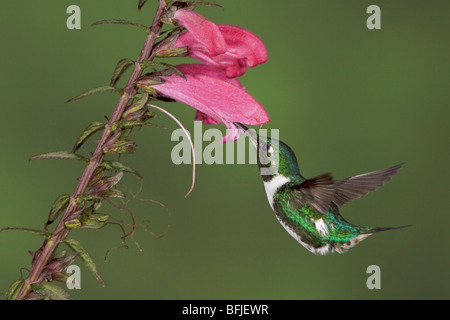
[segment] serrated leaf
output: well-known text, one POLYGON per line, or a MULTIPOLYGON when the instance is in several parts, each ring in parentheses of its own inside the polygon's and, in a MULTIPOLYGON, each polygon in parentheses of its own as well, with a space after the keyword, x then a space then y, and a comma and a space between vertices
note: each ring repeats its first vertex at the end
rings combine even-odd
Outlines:
POLYGON ((32 287, 33 291, 42 296, 50 298, 52 300, 71 300, 70 296, 65 290, 58 286, 50 282, 44 282, 38 285, 32 285, 32 287))
POLYGON ((89 159, 77 154, 68 152, 66 151, 57 151, 55 152, 50 152, 36 155, 31 157, 30 161, 43 159, 60 160, 81 160, 89 163, 89 159))
POLYGON ((20 227, 5 227, 0 229, 0 232, 7 231, 7 230, 22 231, 39 235, 49 238, 51 235, 50 233, 40 230, 28 228, 20 227))
POLYGON ((160 67, 168 69, 171 72, 169 73, 165 72, 161 72, 161 75, 168 76, 169 76, 174 73, 178 74, 180 76, 186 80, 187 80, 184 74, 180 71, 173 65, 166 63, 157 62, 148 60, 146 60, 142 62, 141 65, 142 70, 144 70, 149 67, 160 67))
POLYGON ((45 226, 47 226, 57 219, 60 214, 65 210, 69 202, 70 198, 70 196, 66 194, 62 194, 64 195, 59 195, 55 201, 54 202, 50 210, 47 222, 46 222, 45 226))
POLYGON ((131 21, 119 19, 110 19, 106 20, 103 20, 92 23, 91 26, 95 26, 105 24, 117 24, 126 25, 138 28, 138 29, 142 30, 148 34, 150 33, 150 28, 144 25, 136 23, 131 21))
POLYGON ((70 238, 66 238, 64 241, 68 247, 74 251, 74 252, 79 253, 81 259, 89 270, 93 273, 94 276, 97 280, 102 286, 103 287, 105 287, 105 284, 97 269, 97 268, 93 260, 89 254, 81 244, 81 243, 76 240, 70 238))
POLYGON ((138 179, 142 180, 143 178, 137 171, 129 167, 128 167, 117 161, 114 161, 104 160, 101 165, 104 168, 108 170, 113 170, 125 172, 132 174, 138 178, 138 179))
POLYGON ((123 129, 131 129, 137 127, 141 127, 145 125, 146 125, 146 123, 142 121, 139 121, 135 120, 137 121, 118 121, 114 122, 112 126, 111 125, 111 130, 114 131, 118 129, 118 128, 123 129))
POLYGON ((76 152, 82 145, 85 141, 95 133, 101 130, 105 127, 105 124, 100 122, 92 122, 85 128, 77 140, 72 150, 72 153, 76 152))
POLYGON ((111 86, 100 86, 102 87, 98 87, 90 89, 80 94, 79 95, 68 100, 66 101, 69 102, 70 102, 78 100, 87 96, 92 95, 97 93, 108 92, 118 92, 121 94, 122 94, 122 90, 115 88, 111 86))
POLYGON ((6 300, 16 300, 16 299, 22 288, 24 284, 24 280, 20 279, 12 283, 8 289, 6 295, 6 300))
POLYGON ((113 75, 110 84, 114 88, 120 78, 130 66, 134 65, 135 62, 133 60, 126 58, 122 59, 117 63, 117 64, 113 73, 113 75))

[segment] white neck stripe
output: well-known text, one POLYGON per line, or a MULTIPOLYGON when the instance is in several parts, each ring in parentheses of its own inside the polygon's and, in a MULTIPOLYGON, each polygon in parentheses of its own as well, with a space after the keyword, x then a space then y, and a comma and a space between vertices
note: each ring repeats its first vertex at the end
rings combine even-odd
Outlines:
POLYGON ((273 198, 277 191, 284 185, 290 181, 290 179, 282 175, 279 174, 275 176, 269 181, 265 181, 264 184, 267 196, 269 203, 273 211, 273 198))

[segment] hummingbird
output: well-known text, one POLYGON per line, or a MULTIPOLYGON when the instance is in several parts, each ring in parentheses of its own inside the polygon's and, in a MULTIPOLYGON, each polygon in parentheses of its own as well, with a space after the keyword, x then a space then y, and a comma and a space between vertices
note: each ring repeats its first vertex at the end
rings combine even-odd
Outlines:
POLYGON ((377 189, 390 180, 392 176, 396 174, 403 164, 396 165, 389 168, 362 174, 335 181, 330 173, 323 174, 311 179, 306 179, 301 175, 295 153, 289 146, 281 141, 261 136, 254 131, 241 124, 236 122, 236 126, 245 132, 258 152, 257 161, 269 203, 278 220, 288 233, 313 254, 323 255, 334 252, 343 253, 356 245, 374 233, 383 231, 403 228, 408 226, 392 227, 363 227, 354 225, 346 221, 340 214, 340 208, 350 201, 363 196, 377 189))

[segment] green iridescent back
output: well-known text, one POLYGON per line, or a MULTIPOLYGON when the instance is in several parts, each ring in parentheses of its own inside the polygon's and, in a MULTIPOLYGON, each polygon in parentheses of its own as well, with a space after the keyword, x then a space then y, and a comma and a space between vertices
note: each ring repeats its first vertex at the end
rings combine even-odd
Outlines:
POLYGON ((314 247, 320 247, 327 244, 342 244, 347 243, 354 238, 362 233, 369 232, 371 228, 363 228, 350 224, 341 216, 337 207, 332 204, 329 211, 324 215, 320 214, 308 205, 299 208, 295 208, 290 189, 287 187, 280 190, 274 197, 274 208, 278 218, 281 222, 285 223, 297 233, 301 236, 301 240, 314 247), (326 234, 321 234, 316 227, 316 223, 321 218, 327 227, 328 231, 326 234))

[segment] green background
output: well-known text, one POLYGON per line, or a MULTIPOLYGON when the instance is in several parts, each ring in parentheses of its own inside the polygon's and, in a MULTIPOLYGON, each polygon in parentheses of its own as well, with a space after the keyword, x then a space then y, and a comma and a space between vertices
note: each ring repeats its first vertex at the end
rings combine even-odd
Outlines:
MULTIPOLYGON (((262 183, 255 165, 198 165, 195 191, 187 198, 183 197, 191 184, 191 165, 172 165, 170 154, 175 143, 170 140, 171 131, 178 127, 162 114, 154 122, 167 126, 168 131, 148 126, 134 137, 139 146, 135 155, 122 157, 122 161, 145 175, 142 197, 161 201, 171 210, 171 225, 164 237, 155 238, 141 229, 133 235, 143 252, 128 238, 127 249, 110 250, 106 264, 103 259, 108 250, 122 245, 120 229, 113 225, 97 231, 76 229, 70 236, 82 242, 94 258, 106 283, 106 288, 101 288, 86 268, 82 267, 82 289, 70 292, 75 299, 450 299, 449 200, 449 43, 448 39, 450 2, 446 1, 252 0, 221 0, 224 10, 204 6, 197 10, 215 22, 242 26, 256 33, 267 46, 269 58, 267 63, 249 71, 241 80, 251 94, 264 105, 272 120, 265 128, 280 128, 280 137, 296 151, 302 172, 307 178, 331 171, 337 179, 406 162, 406 166, 384 188, 346 206, 342 211, 344 217, 358 225, 393 226, 412 224, 411 228, 374 235, 343 255, 314 256, 289 236, 277 221, 268 204, 262 183), (366 8, 373 3, 381 7, 382 30, 368 30, 366 8), (368 290, 366 268, 377 264, 381 269, 381 290, 368 290)), ((125 26, 89 26, 94 21, 113 18, 130 20, 149 25, 155 11, 157 1, 150 1, 139 14, 136 0, 34 1, 4 1, 0 12, 1 74, 2 124, 0 128, 0 226, 42 227, 52 203, 59 193, 72 193, 83 168, 82 163, 66 161, 27 161, 31 155, 54 150, 69 150, 83 128, 92 121, 101 121, 110 114, 118 98, 116 94, 100 94, 67 105, 66 100, 89 88, 108 84, 116 61, 125 57, 136 59, 145 38, 145 33, 125 26), (72 4, 80 5, 82 12, 82 30, 66 29, 66 8, 72 4)), ((43 243, 37 235, 11 231, 0 233, 0 291, 5 292, 11 282, 20 277, 20 267, 29 268, 31 261, 28 251, 37 249, 43 243)), ((151 231, 161 234, 166 230, 169 219, 165 209, 154 203, 134 201, 130 206, 138 221, 149 220, 151 231)), ((189 129, 193 128, 194 109, 181 104, 161 104, 176 115, 189 129)), ((87 155, 94 149, 96 136, 79 151, 87 155)), ((105 206, 104 211, 120 218, 120 210, 105 206)), ((135 191, 138 185, 131 177, 126 181, 135 191)))

